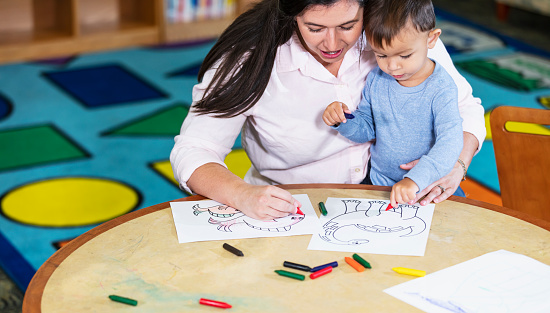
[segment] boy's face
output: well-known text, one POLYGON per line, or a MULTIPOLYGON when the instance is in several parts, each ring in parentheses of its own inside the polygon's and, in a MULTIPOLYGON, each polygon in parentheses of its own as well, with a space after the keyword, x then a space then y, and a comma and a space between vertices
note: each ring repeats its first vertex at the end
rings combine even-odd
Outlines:
POLYGON ((402 29, 396 37, 392 39, 390 47, 385 43, 380 47, 371 46, 376 56, 377 62, 381 70, 395 78, 401 84, 405 86, 416 86, 425 80, 432 73, 432 63, 427 57, 428 49, 433 48, 441 30, 437 29, 429 32, 419 32, 409 21, 406 27, 402 29))

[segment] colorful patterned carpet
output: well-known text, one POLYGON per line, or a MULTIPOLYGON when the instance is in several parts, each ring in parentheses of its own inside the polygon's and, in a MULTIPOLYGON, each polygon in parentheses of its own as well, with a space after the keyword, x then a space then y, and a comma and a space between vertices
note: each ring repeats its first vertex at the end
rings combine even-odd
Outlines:
MULTIPOLYGON (((131 211, 159 203, 187 196, 174 181, 168 159, 174 137, 187 113, 199 65, 213 41, 158 47, 148 47, 89 54, 47 61, 0 65, 0 266, 23 292, 36 271, 53 253, 67 242, 101 223, 131 211)), ((509 105, 550 109, 550 56, 508 38, 503 38, 439 11, 439 27, 443 28, 443 39, 459 69, 472 85, 476 96, 481 98, 487 114, 496 106, 509 105)), ((499 185, 490 133, 480 153, 475 157, 463 187, 470 198, 500 204, 499 185)), ((250 164, 238 140, 227 160, 231 170, 242 176, 250 164)), ((549 133, 548 128, 535 127, 528 131, 549 133)))

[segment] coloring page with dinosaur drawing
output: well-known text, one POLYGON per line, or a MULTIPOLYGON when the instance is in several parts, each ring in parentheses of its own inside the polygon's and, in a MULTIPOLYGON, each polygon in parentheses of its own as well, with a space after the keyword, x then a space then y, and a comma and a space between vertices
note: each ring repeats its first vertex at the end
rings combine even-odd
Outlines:
POLYGON ((425 206, 404 204, 386 211, 390 200, 338 198, 328 198, 325 204, 328 214, 320 217, 320 225, 317 233, 313 235, 308 248, 310 250, 320 250, 365 253, 397 255, 424 256, 435 205, 431 204, 425 206))
POLYGON ((251 218, 236 209, 212 200, 193 201, 171 202, 170 204, 179 242, 183 243, 201 241, 222 240, 248 238, 289 236, 298 235, 313 234, 317 232, 319 221, 307 194, 293 195, 302 205, 301 210, 305 215, 294 214, 281 218, 264 221, 251 218))

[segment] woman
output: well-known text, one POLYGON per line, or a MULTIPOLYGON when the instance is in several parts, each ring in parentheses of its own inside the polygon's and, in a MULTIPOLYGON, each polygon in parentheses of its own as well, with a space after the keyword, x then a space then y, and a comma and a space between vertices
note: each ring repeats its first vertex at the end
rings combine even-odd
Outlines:
MULTIPOLYGON (((263 219, 277 218, 296 212, 300 204, 286 191, 271 185, 299 183, 360 183, 366 175, 370 144, 354 144, 324 125, 321 116, 328 103, 335 101, 347 102, 353 112, 359 102, 367 74, 376 64, 375 57, 363 38, 363 0, 263 0, 239 17, 221 36, 204 61, 199 74, 199 84, 194 87, 192 110, 184 122, 171 154, 171 161, 175 176, 182 188, 231 206, 254 218, 263 219), (242 129, 242 145, 253 163, 244 180, 229 172, 223 162, 242 129)), ((479 99, 473 98, 471 87, 456 70, 442 43, 438 42, 429 56, 445 67, 456 83, 459 91, 459 108, 463 119, 464 147, 460 157, 465 166, 457 163, 451 173, 418 193, 417 199, 427 195, 421 204, 443 201, 457 189, 473 156, 480 148, 485 135, 483 112, 479 99)), ((402 168, 412 168, 416 161, 412 160, 402 168)))

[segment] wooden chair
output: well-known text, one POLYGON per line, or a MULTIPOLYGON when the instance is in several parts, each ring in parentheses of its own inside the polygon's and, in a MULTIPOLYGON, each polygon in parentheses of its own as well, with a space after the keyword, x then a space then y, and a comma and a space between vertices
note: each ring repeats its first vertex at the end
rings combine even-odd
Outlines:
POLYGON ((490 122, 503 206, 527 213, 534 216, 550 222, 550 135, 513 132, 507 130, 506 123, 510 121, 546 125, 550 125, 550 110, 544 109, 535 109, 506 106, 501 106, 494 109, 490 116, 490 122))

